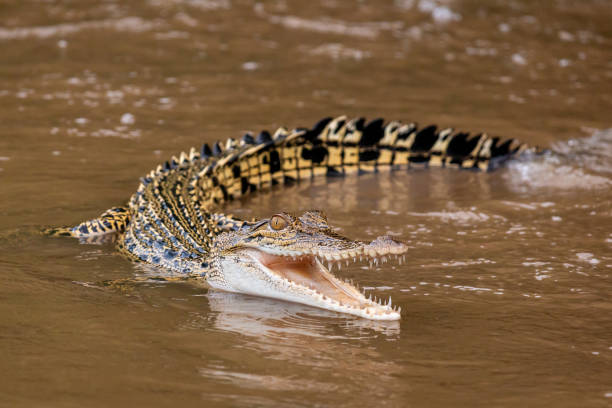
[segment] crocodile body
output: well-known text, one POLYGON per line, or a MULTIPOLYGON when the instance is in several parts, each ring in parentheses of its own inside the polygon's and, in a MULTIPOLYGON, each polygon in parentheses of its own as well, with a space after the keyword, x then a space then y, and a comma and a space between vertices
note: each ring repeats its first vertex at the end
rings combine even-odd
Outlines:
POLYGON ((247 195, 252 192, 319 176, 334 176, 429 166, 450 167, 487 171, 509 158, 534 149, 511 139, 505 140, 481 134, 475 136, 433 126, 418 128, 415 124, 385 123, 380 119, 371 121, 324 118, 311 128, 279 129, 273 134, 264 131, 255 137, 248 134, 238 141, 233 139, 191 150, 160 165, 145 176, 126 206, 112 208, 97 218, 72 227, 51 229, 51 234, 84 237, 118 233, 118 248, 129 258, 159 267, 161 272, 201 278, 215 288, 294 301, 374 319, 399 319, 399 308, 366 298, 351 284, 337 279, 322 263, 362 259, 378 262, 390 257, 401 258, 407 250, 405 245, 388 237, 380 237, 369 243, 350 240, 334 233, 322 212, 311 211, 298 216, 281 212, 265 220, 241 220, 215 211, 222 203, 247 195))

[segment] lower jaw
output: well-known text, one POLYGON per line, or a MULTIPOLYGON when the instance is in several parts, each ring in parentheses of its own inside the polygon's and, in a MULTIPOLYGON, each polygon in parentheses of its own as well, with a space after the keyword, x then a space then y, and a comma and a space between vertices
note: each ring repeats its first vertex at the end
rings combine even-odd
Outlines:
POLYGON ((271 291, 268 293, 258 293, 250 292, 251 295, 260 296, 301 304, 339 313, 352 315, 371 320, 390 321, 395 321, 401 319, 400 313, 392 309, 378 309, 373 305, 365 308, 359 307, 350 307, 345 305, 341 305, 336 302, 330 302, 328 303, 323 300, 301 293, 292 293, 288 291, 271 291))
POLYGON ((283 279, 279 283, 285 287, 287 293, 278 293, 270 296, 323 309, 352 315, 375 320, 398 320, 402 317, 399 312, 392 308, 381 305, 366 299, 360 294, 358 289, 340 281, 330 273, 321 269, 322 265, 317 262, 314 266, 316 270, 311 271, 311 276, 315 275, 318 281, 313 284, 310 290, 316 289, 316 293, 304 293, 309 282, 302 276, 298 283, 294 278, 296 273, 281 273, 267 269, 278 279, 283 279), (290 293, 293 288, 296 293, 290 293))
POLYGON ((402 318, 400 313, 394 310, 378 309, 375 302, 371 306, 361 307, 348 307, 335 302, 327 302, 320 298, 309 295, 305 293, 291 292, 292 287, 286 281, 282 281, 278 284, 285 290, 279 290, 280 288, 272 288, 267 285, 250 285, 246 287, 240 287, 217 285, 211 282, 207 283, 210 287, 224 291, 245 294, 253 296, 269 298, 277 300, 301 304, 321 309, 339 313, 352 315, 371 320, 384 321, 396 321, 402 318))

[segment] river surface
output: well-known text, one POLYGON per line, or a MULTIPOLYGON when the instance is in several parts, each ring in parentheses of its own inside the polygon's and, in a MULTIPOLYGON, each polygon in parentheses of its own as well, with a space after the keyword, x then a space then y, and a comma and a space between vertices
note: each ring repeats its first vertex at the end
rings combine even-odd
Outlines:
POLYGON ((611 407, 612 403, 612 5, 609 0, 493 1, 460 0, 318 1, 153 0, 88 2, 3 0, 0 4, 0 407, 214 406, 317 407, 387 406, 392 407, 611 407), (278 211, 326 210, 331 223, 344 235, 365 240, 389 232, 411 246, 405 265, 383 264, 373 270, 357 263, 338 272, 380 297, 390 297, 403 309, 401 322, 375 322, 279 301, 217 292, 186 283, 128 282, 143 272, 115 252, 112 244, 89 245, 70 239, 52 239, 39 235, 41 226, 75 224, 129 199, 142 175, 181 150, 255 130, 312 125, 321 117, 341 114, 412 121, 515 138, 551 149, 546 156, 521 160, 488 174, 440 169, 397 172, 302 183, 230 203, 225 209, 243 217, 266 216, 278 211))

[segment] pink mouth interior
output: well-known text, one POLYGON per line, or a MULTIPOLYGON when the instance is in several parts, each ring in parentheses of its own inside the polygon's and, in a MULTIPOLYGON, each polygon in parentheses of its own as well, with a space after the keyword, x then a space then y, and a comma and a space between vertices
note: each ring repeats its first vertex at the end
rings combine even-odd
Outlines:
POLYGON ((323 295, 333 299, 346 305, 350 305, 354 307, 364 307, 364 305, 357 297, 359 293, 357 289, 348 284, 337 281, 316 259, 314 256, 308 255, 299 256, 294 260, 293 258, 284 256, 278 256, 258 251, 257 256, 258 260, 265 266, 278 275, 302 286, 316 290, 323 295))

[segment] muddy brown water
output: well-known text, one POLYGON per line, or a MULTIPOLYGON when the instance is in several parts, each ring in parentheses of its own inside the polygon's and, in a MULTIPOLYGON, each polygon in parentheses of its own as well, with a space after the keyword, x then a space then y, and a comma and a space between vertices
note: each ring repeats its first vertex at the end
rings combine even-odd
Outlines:
POLYGON ((11 0, 0 3, 0 405, 8 407, 205 406, 379 406, 402 407, 460 406, 603 407, 612 405, 612 193, 612 5, 608 0, 530 2, 437 0, 273 2, 206 0, 72 2, 11 0), (321 117, 341 114, 415 121, 516 138, 554 150, 545 157, 520 161, 490 174, 434 169, 302 183, 229 204, 226 209, 242 216, 267 216, 278 210, 323 209, 341 233, 362 240, 390 232, 411 245, 407 265, 385 264, 370 271, 359 263, 339 271, 379 297, 391 296, 403 309, 401 322, 378 323, 284 302, 217 292, 187 284, 152 282, 105 287, 101 282, 135 277, 143 272, 115 252, 112 245, 84 245, 75 240, 40 237, 40 226, 76 223, 126 201, 136 188, 138 178, 169 157, 194 145, 278 126, 309 126, 321 117))

